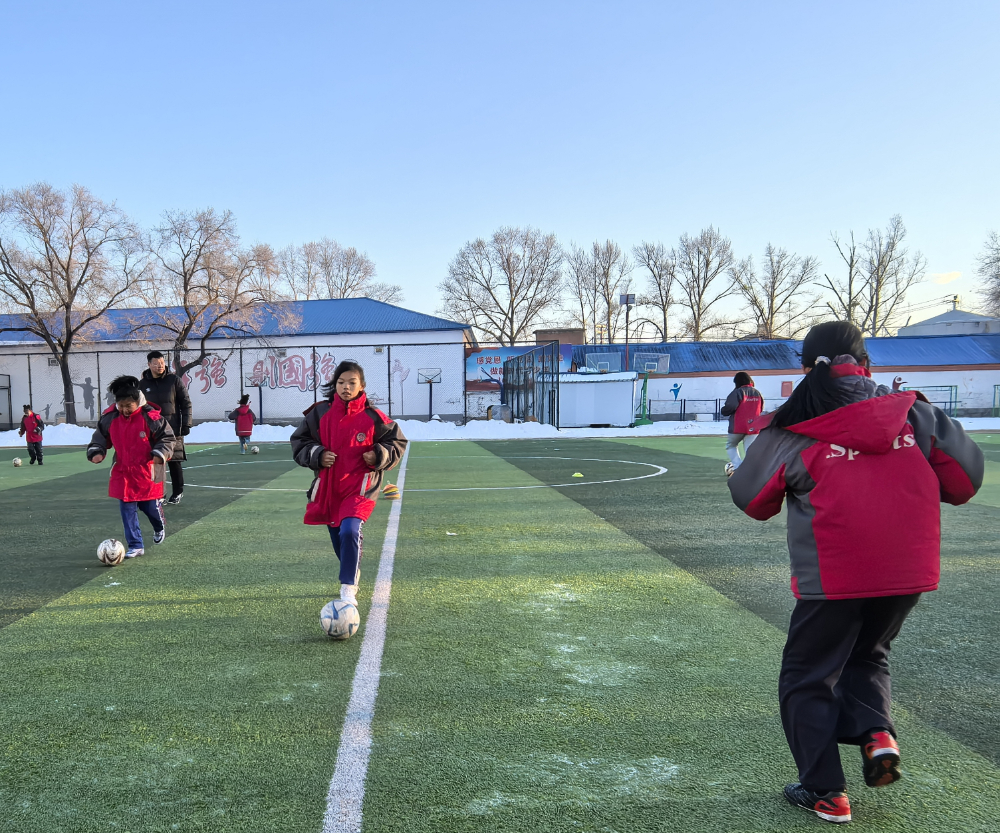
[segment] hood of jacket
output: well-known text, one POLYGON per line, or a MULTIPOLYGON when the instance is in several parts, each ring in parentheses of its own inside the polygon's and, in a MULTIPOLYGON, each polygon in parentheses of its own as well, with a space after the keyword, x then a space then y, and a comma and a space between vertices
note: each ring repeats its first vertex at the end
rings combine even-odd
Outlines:
POLYGON ((885 453, 890 449, 906 423, 911 408, 916 399, 916 394, 912 392, 903 392, 880 395, 879 387, 868 377, 859 375, 841 376, 835 380, 856 401, 815 418, 789 426, 785 430, 821 441, 869 453, 885 453))

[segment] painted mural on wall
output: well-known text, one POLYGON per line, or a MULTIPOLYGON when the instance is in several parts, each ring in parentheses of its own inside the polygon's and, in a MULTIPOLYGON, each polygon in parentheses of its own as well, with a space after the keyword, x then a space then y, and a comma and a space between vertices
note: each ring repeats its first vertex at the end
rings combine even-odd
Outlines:
MULTIPOLYGON (((538 345, 525 345, 513 347, 494 347, 480 348, 466 347, 466 391, 499 391, 503 380, 503 362, 510 358, 521 355, 535 349, 538 345)), ((573 345, 560 345, 559 372, 569 372, 572 362, 573 345)))
POLYGON ((182 377, 183 382, 191 393, 207 394, 213 387, 221 388, 225 386, 227 381, 225 362, 217 356, 211 355, 202 360, 199 365, 189 369, 182 377))
POLYGON ((318 385, 323 385, 331 379, 337 363, 336 359, 332 353, 327 352, 321 356, 317 354, 315 372, 313 366, 312 356, 307 357, 299 354, 280 357, 271 353, 263 359, 255 362, 248 380, 252 385, 275 389, 280 388, 296 388, 303 392, 313 390, 314 377, 318 376, 318 385))

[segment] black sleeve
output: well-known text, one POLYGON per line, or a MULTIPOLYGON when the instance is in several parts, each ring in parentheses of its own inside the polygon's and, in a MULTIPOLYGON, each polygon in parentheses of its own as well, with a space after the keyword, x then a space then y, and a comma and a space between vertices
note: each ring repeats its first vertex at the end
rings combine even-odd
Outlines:
POLYGON ((743 398, 744 393, 741 388, 735 388, 728 396, 725 403, 720 411, 722 416, 729 416, 735 413, 739 405, 743 398))
POLYGON ((318 472, 321 468, 320 461, 322 452, 326 450, 318 438, 318 419, 315 415, 315 411, 311 410, 303 419, 299 426, 293 433, 290 439, 294 459, 298 465, 309 468, 318 472), (314 421, 317 426, 317 430, 313 430, 314 421))
POLYGON ((376 463, 372 468, 377 471, 389 470, 399 463, 408 443, 397 422, 385 421, 379 411, 373 411, 372 415, 375 423, 375 431, 373 451, 376 455, 376 463))
POLYGON ((90 443, 86 450, 87 459, 90 460, 99 455, 106 456, 111 443, 109 433, 109 428, 111 420, 117 414, 113 413, 103 415, 93 433, 90 443))
POLYGON ((190 427, 192 424, 192 403, 188 392, 181 378, 178 376, 175 377, 175 407, 180 419, 180 427, 190 427))

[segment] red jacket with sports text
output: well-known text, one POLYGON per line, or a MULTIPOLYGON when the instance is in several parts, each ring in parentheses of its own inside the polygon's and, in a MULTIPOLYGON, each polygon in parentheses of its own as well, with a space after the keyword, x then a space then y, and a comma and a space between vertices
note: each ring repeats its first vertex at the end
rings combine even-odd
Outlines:
POLYGON ((759 391, 751 385, 746 385, 734 389, 729 395, 720 411, 721 415, 729 418, 728 432, 735 434, 756 434, 760 430, 753 422, 760 414, 763 408, 764 401, 759 391))
POLYGON ((140 408, 128 417, 122 415, 114 405, 103 413, 87 450, 88 460, 100 455, 106 455, 109 447, 113 447, 115 451, 109 479, 109 496, 129 503, 163 498, 166 462, 171 459, 174 435, 169 423, 155 406, 148 405, 142 397, 140 408))
POLYGON ((891 393, 875 385, 862 367, 843 364, 834 366, 831 375, 852 391, 855 402, 787 428, 765 427, 728 483, 735 504, 752 517, 763 521, 778 514, 785 499, 788 505, 787 532, 791 563, 791 590, 800 599, 843 599, 912 594, 937 589, 940 570, 940 501, 959 505, 971 499, 983 482, 984 455, 958 423, 911 392, 891 393))
POLYGON ((339 526, 343 518, 354 517, 366 520, 370 517, 380 490, 384 473, 399 463, 407 443, 398 425, 378 409, 369 405, 363 391, 356 399, 346 402, 336 395, 329 401, 317 403, 307 410, 303 421, 291 437, 293 456, 297 463, 316 471, 316 477, 309 491, 309 500, 304 519, 306 524, 339 526), (333 451, 337 456, 333 467, 324 468, 319 464, 323 450, 333 451), (362 454, 373 450, 377 457, 372 467, 364 462, 362 454))

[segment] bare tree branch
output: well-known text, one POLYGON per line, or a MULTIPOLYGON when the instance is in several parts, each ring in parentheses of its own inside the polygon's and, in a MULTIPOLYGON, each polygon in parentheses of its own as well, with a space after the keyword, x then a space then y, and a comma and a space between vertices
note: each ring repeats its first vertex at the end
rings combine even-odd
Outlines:
POLYGON ((810 326, 811 320, 809 316, 817 302, 816 297, 805 292, 805 287, 816 282, 819 263, 812 257, 801 258, 769 243, 765 249, 761 274, 757 274, 751 256, 732 266, 730 275, 744 298, 753 323, 753 334, 763 339, 794 338, 810 326))
POLYGON ((985 310, 991 315, 1000 316, 1000 236, 994 230, 989 236, 984 247, 984 251, 980 256, 977 271, 983 281, 980 291, 985 310))
POLYGON ((102 319, 107 310, 130 300, 146 279, 149 263, 137 227, 113 204, 104 203, 78 184, 64 193, 43 182, 26 188, 0 192, 0 308, 17 316, 17 324, 2 329, 30 332, 43 340, 59 363, 63 383, 67 422, 76 423, 74 390, 68 358, 76 345, 97 339, 104 325, 102 319))
POLYGON ((672 291, 676 283, 676 262, 673 257, 673 252, 667 250, 662 243, 645 242, 633 248, 633 256, 638 265, 645 268, 647 279, 644 292, 638 299, 640 305, 651 307, 655 310, 655 316, 639 319, 652 325, 658 334, 661 341, 667 341, 669 334, 669 307, 675 303, 672 291))
POLYGON ((685 324, 686 332, 692 340, 701 341, 710 332, 738 322, 724 321, 712 313, 712 308, 721 300, 737 291, 735 283, 729 275, 734 259, 730 240, 723 237, 719 231, 710 226, 693 239, 686 234, 681 236, 678 247, 670 253, 676 264, 677 285, 680 291, 677 303, 688 311, 689 317, 685 324))

